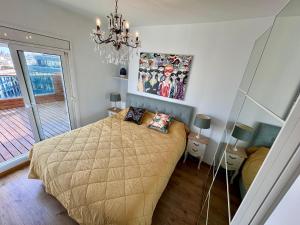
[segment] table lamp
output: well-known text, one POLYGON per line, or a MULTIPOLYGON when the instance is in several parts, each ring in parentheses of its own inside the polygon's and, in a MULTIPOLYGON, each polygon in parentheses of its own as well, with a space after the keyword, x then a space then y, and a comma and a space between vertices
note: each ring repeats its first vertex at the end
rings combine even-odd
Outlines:
POLYGON ((232 134, 232 137, 236 138, 236 139, 235 143, 233 147, 234 150, 237 151, 237 149, 236 147, 239 140, 245 141, 246 142, 250 140, 252 136, 253 128, 243 124, 237 123, 234 127, 232 134))
POLYGON ((209 129, 210 127, 211 118, 210 117, 203 114, 197 114, 194 121, 194 126, 198 127, 199 128, 200 128, 198 133, 196 137, 196 138, 200 138, 202 128, 203 129, 209 129))
POLYGON ((121 97, 119 93, 111 93, 110 96, 110 101, 115 103, 114 106, 115 104, 114 109, 115 111, 116 109, 116 102, 117 102, 121 101, 121 97))

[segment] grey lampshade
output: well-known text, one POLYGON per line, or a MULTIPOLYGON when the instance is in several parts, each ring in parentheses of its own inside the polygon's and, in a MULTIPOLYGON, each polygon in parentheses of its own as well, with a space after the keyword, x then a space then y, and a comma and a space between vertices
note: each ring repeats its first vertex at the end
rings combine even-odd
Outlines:
POLYGON ((111 93, 110 96, 110 101, 115 102, 121 101, 121 97, 119 93, 111 93))
POLYGON ((232 136, 239 140, 245 141, 249 141, 251 139, 253 131, 253 128, 243 124, 236 124, 233 131, 232 136))
POLYGON ((210 128, 211 119, 210 117, 203 114, 197 114, 194 121, 194 125, 197 127, 202 129, 206 129, 210 128))

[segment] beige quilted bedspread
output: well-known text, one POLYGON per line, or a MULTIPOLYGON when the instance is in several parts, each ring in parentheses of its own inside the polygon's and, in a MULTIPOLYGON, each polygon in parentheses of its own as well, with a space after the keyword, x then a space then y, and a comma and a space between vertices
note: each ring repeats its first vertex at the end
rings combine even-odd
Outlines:
POLYGON ((35 144, 30 154, 31 160, 29 178, 41 179, 44 183, 46 192, 57 198, 67 210, 69 215, 80 224, 91 225, 150 225, 155 207, 175 167, 185 148, 186 135, 183 123, 175 121, 171 126, 169 134, 163 134, 146 127, 153 114, 146 113, 143 124, 139 126, 133 123, 123 121, 125 110, 116 115, 50 139, 35 144))

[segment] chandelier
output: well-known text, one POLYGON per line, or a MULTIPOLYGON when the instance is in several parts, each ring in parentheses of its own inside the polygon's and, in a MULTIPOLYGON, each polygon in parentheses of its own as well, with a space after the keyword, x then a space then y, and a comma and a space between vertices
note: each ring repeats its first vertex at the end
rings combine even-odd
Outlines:
POLYGON ((123 18, 122 14, 118 13, 118 0, 115 0, 115 12, 107 16, 108 22, 108 34, 102 29, 101 25, 101 21, 98 17, 96 20, 96 30, 92 30, 91 37, 92 41, 96 43, 95 50, 103 57, 103 61, 107 63, 122 64, 126 64, 128 60, 130 53, 133 49, 139 49, 141 43, 138 31, 134 34, 129 32, 129 22, 123 18))

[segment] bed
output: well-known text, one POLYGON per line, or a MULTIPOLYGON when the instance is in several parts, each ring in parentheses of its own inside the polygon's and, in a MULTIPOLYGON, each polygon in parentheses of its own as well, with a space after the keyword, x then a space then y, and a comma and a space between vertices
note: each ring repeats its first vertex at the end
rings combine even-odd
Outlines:
POLYGON ((241 172, 241 176, 239 182, 241 197, 243 198, 250 187, 265 159, 268 154, 270 149, 278 134, 281 128, 280 127, 264 123, 258 123, 255 129, 254 134, 250 142, 246 152, 247 152, 248 157, 244 163, 241 172))
POLYGON ((136 225, 141 224, 146 225, 151 224, 153 212, 158 201, 167 184, 172 173, 185 148, 186 142, 186 125, 190 124, 194 108, 187 106, 130 94, 127 94, 127 106, 145 107, 149 112, 145 114, 142 125, 137 125, 123 120, 126 110, 122 110, 119 114, 104 119, 83 127, 44 141, 35 144, 30 153, 30 167, 29 178, 40 179, 44 183, 46 192, 54 196, 67 210, 69 215, 81 225, 136 225), (178 119, 171 124, 168 135, 146 128, 148 123, 156 111, 167 113, 172 113, 178 119))

